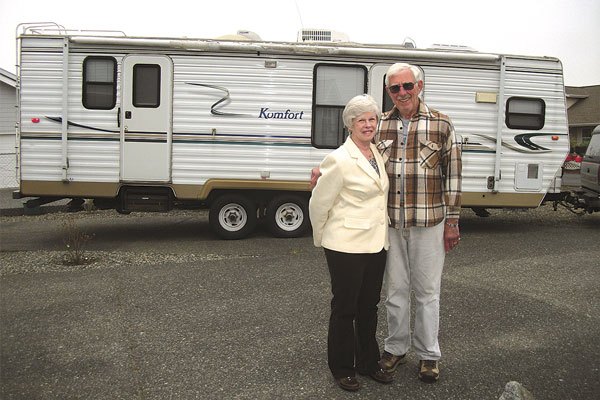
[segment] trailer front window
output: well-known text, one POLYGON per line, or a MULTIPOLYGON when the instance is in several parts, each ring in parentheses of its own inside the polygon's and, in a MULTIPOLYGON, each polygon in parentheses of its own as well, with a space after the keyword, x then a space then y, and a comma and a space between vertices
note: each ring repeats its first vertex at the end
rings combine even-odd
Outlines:
POLYGON ((542 99, 536 98, 512 97, 507 100, 505 121, 507 126, 512 129, 518 129, 539 130, 543 128, 545 123, 545 103, 542 99))
POLYGON ((116 91, 117 61, 112 57, 101 57, 92 56, 84 58, 83 67, 83 77, 82 102, 85 108, 90 109, 100 109, 105 110, 114 108, 116 104, 116 91))

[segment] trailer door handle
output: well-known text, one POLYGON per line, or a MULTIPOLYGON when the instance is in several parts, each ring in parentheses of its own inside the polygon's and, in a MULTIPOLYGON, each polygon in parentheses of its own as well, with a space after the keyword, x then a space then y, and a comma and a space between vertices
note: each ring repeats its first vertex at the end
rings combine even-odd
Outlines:
POLYGON ((119 106, 117 113, 117 125, 120 129, 121 125, 121 113, 120 115, 121 110, 119 106))

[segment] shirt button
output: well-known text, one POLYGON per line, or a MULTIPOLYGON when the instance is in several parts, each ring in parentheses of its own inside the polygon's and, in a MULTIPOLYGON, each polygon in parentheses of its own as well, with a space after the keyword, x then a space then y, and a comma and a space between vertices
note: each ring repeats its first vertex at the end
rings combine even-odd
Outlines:
POLYGON ((398 191, 397 190, 397 194, 400 194, 402 192, 398 191))

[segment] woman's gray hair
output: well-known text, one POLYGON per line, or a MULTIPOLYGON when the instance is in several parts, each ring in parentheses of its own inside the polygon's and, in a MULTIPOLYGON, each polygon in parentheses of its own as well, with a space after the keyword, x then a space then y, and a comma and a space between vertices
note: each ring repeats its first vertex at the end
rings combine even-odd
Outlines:
POLYGON ((347 104, 344 109, 342 116, 344 124, 349 130, 352 126, 354 119, 364 113, 369 112, 374 113, 379 120, 380 112, 379 107, 373 97, 367 94, 364 94, 353 97, 347 104))
POLYGON ((389 78, 404 70, 408 69, 412 72, 416 82, 423 80, 421 69, 416 66, 410 64, 404 63, 396 63, 391 65, 387 71, 385 78, 385 85, 389 87, 389 78))

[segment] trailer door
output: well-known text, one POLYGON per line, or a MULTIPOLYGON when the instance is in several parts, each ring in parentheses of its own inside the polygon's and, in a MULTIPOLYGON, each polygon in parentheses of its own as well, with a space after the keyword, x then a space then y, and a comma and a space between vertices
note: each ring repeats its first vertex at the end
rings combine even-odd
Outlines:
POLYGON ((392 108, 393 104, 392 105, 391 100, 387 94, 384 89, 384 80, 387 70, 391 64, 375 64, 370 68, 369 73, 369 85, 368 92, 376 101, 383 112, 388 111, 392 108))
POLYGON ((122 99, 120 115, 121 127, 121 181, 131 181, 169 182, 171 178, 172 113, 172 92, 173 70, 172 60, 168 57, 160 55, 132 55, 124 57, 121 78, 121 87, 122 99))

